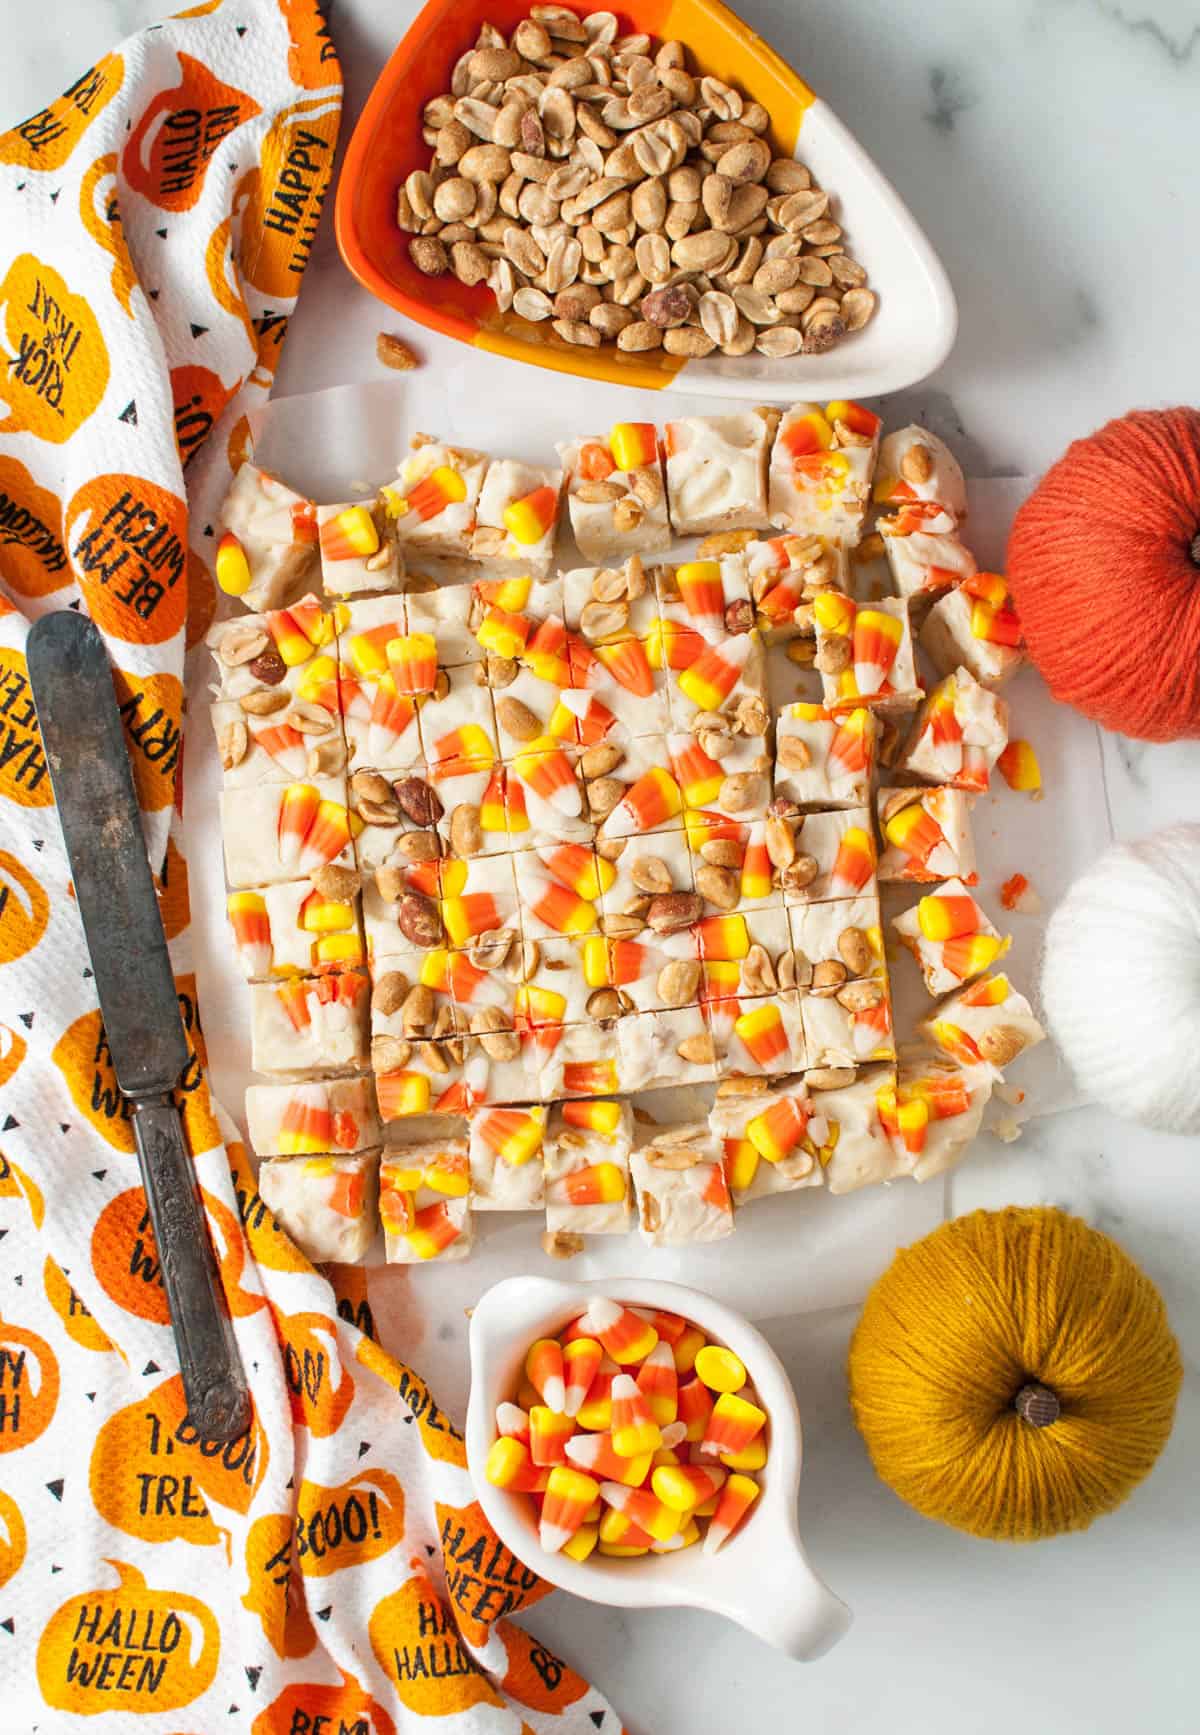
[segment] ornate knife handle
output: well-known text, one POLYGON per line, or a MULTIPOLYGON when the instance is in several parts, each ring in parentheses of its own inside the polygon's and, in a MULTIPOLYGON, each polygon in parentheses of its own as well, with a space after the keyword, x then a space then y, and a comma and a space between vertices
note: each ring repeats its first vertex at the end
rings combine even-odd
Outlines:
POLYGON ((244 1434, 250 1423, 250 1396, 220 1281, 219 1273, 178 1111, 168 1095, 133 1102, 133 1124, 143 1181, 156 1243, 188 1408, 188 1419, 201 1438, 226 1443, 244 1434))

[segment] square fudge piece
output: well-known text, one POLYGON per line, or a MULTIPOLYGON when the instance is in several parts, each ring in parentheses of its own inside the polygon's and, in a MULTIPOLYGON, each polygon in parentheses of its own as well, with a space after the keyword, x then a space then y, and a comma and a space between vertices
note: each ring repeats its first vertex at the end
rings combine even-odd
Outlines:
POLYGON ((317 507, 322 581, 326 596, 343 597, 364 593, 399 590, 405 575, 403 557, 390 532, 390 524, 383 506, 373 499, 317 507))
POLYGON ((501 671, 496 666, 500 659, 493 659, 490 672, 485 664, 476 667, 492 674, 491 684, 482 688, 477 702, 481 707, 490 701, 494 717, 494 730, 501 757, 509 760, 534 742, 549 738, 574 747, 579 741, 577 710, 587 710, 586 701, 575 707, 576 690, 565 690, 552 679, 536 674, 529 666, 506 660, 501 671), (564 706, 564 696, 573 702, 564 706))
POLYGON ((887 983, 886 962, 879 898, 876 892, 867 895, 818 903, 793 905, 788 909, 791 941, 795 957, 796 986, 806 994, 839 989, 848 983, 870 980, 887 983))
POLYGON ((780 962, 790 951, 790 937, 787 911, 781 903, 774 905, 763 904, 748 910, 702 917, 686 929, 663 933, 660 943, 669 956, 682 959, 693 958, 703 966, 701 999, 752 998, 777 991, 780 962))
POLYGON ((543 1145, 548 1110, 542 1105, 523 1107, 483 1107, 471 1116, 469 1135, 469 1159, 473 1207, 478 1211, 540 1210, 544 1202, 543 1145))
POLYGON ((365 961, 358 916, 357 874, 348 869, 315 870, 324 889, 319 891, 311 878, 264 887, 258 890, 231 892, 227 898, 227 912, 239 966, 248 981, 268 980, 276 976, 320 974, 361 967, 365 961))
POLYGON ((810 1063, 799 995, 785 991, 763 999, 718 998, 706 1001, 704 1010, 715 1045, 718 1078, 783 1076, 801 1072, 810 1063))
MULTIPOLYGON (((696 559, 675 565, 663 564, 655 569, 658 620, 667 624, 667 638, 674 641, 676 658, 682 659, 692 634, 698 634, 703 641, 717 643, 730 636, 747 631, 754 625, 754 610, 750 598, 747 567, 744 558, 736 554, 717 559, 696 559)), ((692 640, 692 647, 698 655, 705 645, 692 640)))
POLYGON ((769 726, 765 650, 761 635, 756 629, 727 637, 717 644, 707 644, 705 649, 683 668, 671 670, 668 692, 673 728, 678 731, 696 731, 700 716, 724 717, 731 731, 764 736, 769 726))
POLYGON ((708 1120, 711 1132, 721 1142, 726 1179, 737 1205, 778 1193, 823 1185, 824 1174, 819 1157, 826 1134, 818 1107, 820 1099, 811 1095, 802 1078, 780 1079, 729 1077, 720 1081, 708 1120))
POLYGON ((470 558, 479 498, 490 459, 481 452, 449 446, 417 434, 410 453, 400 464, 396 481, 380 490, 396 538, 410 564, 419 556, 470 558))
POLYGON ((961 523, 967 513, 966 487, 961 468, 945 443, 927 430, 916 425, 910 425, 888 435, 882 442, 874 487, 874 499, 879 505, 896 506, 912 502, 936 505, 956 524, 961 523))
POLYGON ((314 978, 295 977, 281 983, 258 984, 251 986, 251 1067, 266 1075, 290 1076, 343 1073, 364 1068, 368 1059, 367 1039, 369 987, 365 973, 347 972, 314 978))
POLYGON ((546 1229, 552 1235, 585 1235, 627 1232, 630 1224, 630 1157, 633 1129, 633 1113, 626 1102, 598 1101, 568 1102, 553 1110, 545 1143, 546 1229))
POLYGON ((448 669, 482 661, 485 653, 476 636, 476 628, 482 618, 483 606, 475 595, 473 586, 466 583, 449 583, 425 588, 419 591, 406 590, 405 609, 408 633, 427 635, 435 641, 437 666, 448 669))
POLYGON ((278 609, 286 606, 312 586, 318 568, 318 532, 314 504, 248 460, 238 470, 218 514, 224 533, 218 541, 215 568, 219 587, 252 609, 278 609))
POLYGON ((880 1099, 886 1109, 895 1083, 895 1067, 883 1065, 864 1069, 840 1087, 817 1091, 812 1098, 823 1123, 824 1137, 819 1157, 829 1192, 839 1195, 908 1174, 910 1165, 896 1154, 880 1113, 880 1099))
POLYGON ((675 1246, 705 1243, 721 1239, 733 1232, 733 1206, 724 1172, 722 1148, 703 1121, 692 1125, 666 1128, 631 1154, 630 1167, 637 1197, 640 1230, 644 1241, 650 1246, 675 1246))
POLYGON ((652 423, 617 423, 606 437, 592 436, 556 447, 567 477, 567 504, 572 530, 581 554, 588 560, 600 563, 634 553, 645 554, 667 549, 671 539, 656 428, 652 423))
POLYGON ((692 416, 669 422, 665 426, 666 479, 671 522, 677 536, 703 535, 713 531, 764 528, 770 523, 767 506, 767 456, 778 415, 776 411, 758 409, 712 417, 692 416))
MULTIPOLYGON (((303 779, 308 772, 310 749, 319 737, 297 730, 289 718, 288 696, 283 694, 283 708, 270 715, 249 715, 238 701, 219 701, 209 709, 222 767, 222 782, 225 789, 244 788, 266 783, 285 783, 303 779)), ((345 756, 336 713, 325 712, 317 721, 323 724, 319 738, 330 743, 325 753, 314 757, 314 765, 326 759, 332 769, 335 758, 344 766, 345 756)))
POLYGON ((843 712, 834 712, 819 704, 795 702, 781 708, 776 717, 774 795, 804 809, 812 808, 827 809, 860 806, 869 799, 878 738, 878 723, 872 711, 862 706, 843 712))
POLYGON ((311 592, 284 609, 275 609, 258 615, 243 615, 215 623, 204 640, 214 659, 214 694, 219 700, 240 700, 253 694, 247 714, 263 720, 277 716, 292 696, 320 700, 321 694, 313 691, 313 665, 320 662, 317 679, 325 672, 325 662, 336 633, 337 617, 311 592))
POLYGON ((935 997, 955 992, 960 986, 992 967, 1009 949, 1012 938, 1001 936, 966 887, 959 879, 951 879, 892 920, 892 927, 902 945, 911 952, 920 967, 928 992, 935 997))
POLYGON ((755 625, 774 642, 812 634, 811 602, 821 590, 831 587, 850 592, 850 566, 845 545, 822 535, 786 535, 767 539, 749 540, 741 556, 728 557, 742 562, 755 613, 755 625))
POLYGON ((765 816, 771 797, 772 758, 767 749, 766 732, 752 735, 721 732, 702 726, 713 719, 702 713, 693 732, 673 731, 668 737, 669 761, 686 809, 731 818, 744 822, 765 816))
POLYGON ((506 771, 502 765, 476 769, 469 768, 461 761, 451 761, 431 771, 426 783, 433 798, 434 825, 444 847, 462 855, 506 853, 529 845, 530 822, 523 808, 513 811, 511 830, 506 771))
POLYGON ((436 687, 418 702, 418 716, 424 762, 434 776, 450 765, 466 770, 488 770, 500 760, 500 753, 490 691, 477 682, 473 666, 463 665, 448 669, 438 669, 436 687))
POLYGON ((513 755, 503 772, 503 801, 510 849, 539 848, 562 842, 590 843, 594 828, 585 806, 585 788, 579 770, 580 749, 547 736, 533 740, 513 755))
POLYGON ((939 1004, 919 1026, 921 1033, 963 1067, 985 1063, 1000 1072, 1028 1048, 1043 1040, 1046 1033, 1032 1012, 1029 1002, 1013 988, 1006 974, 983 977, 939 1004))
POLYGON ((337 645, 341 707, 350 768, 406 770, 422 766, 422 753, 417 711, 422 698, 437 684, 436 648, 428 637, 409 634, 406 601, 402 595, 353 600, 342 607, 337 645))
POLYGON ((629 741, 666 732, 671 725, 670 674, 666 665, 656 660, 655 641, 652 636, 645 640, 630 638, 588 646, 578 637, 572 637, 569 648, 569 688, 562 693, 562 706, 575 718, 575 735, 581 746, 622 746, 629 741))
POLYGON ((557 674, 567 658, 567 636, 563 622, 563 581, 561 576, 536 576, 530 571, 513 570, 510 575, 472 581, 469 624, 475 647, 464 660, 495 658, 507 661, 519 659, 544 677, 557 674))
POLYGON ((409 1051, 402 1064, 392 1064, 399 1056, 383 1047, 378 1036, 372 1041, 376 1093, 381 1122, 389 1123, 427 1114, 464 1117, 485 1100, 487 1063, 482 1053, 467 1053, 467 1045, 459 1039, 421 1040, 403 1044, 409 1051))
POLYGON ((562 574, 564 624, 570 633, 578 635, 587 647, 615 646, 631 639, 643 638, 655 620, 658 610, 654 579, 638 555, 632 555, 621 565, 613 567, 586 567, 573 569, 562 574))
POLYGON ((716 1076, 714 1041, 700 1006, 689 1006, 678 1009, 630 1014, 619 1021, 617 1031, 620 1090, 627 1092, 679 1085, 711 1084, 716 1076))
POLYGON ((514 992, 515 1027, 547 1034, 544 1046, 549 1047, 558 1028, 589 1022, 592 1016, 587 1007, 595 990, 605 985, 594 949, 596 944, 603 946, 603 937, 555 938, 526 944, 526 954, 521 961, 524 973, 514 992))
POLYGON ((250 1086, 245 1095, 246 1120, 250 1143, 260 1157, 293 1157, 327 1153, 342 1154, 366 1149, 381 1142, 371 1078, 364 1077, 250 1086))
POLYGON ((956 789, 942 786, 919 789, 880 788, 875 796, 883 846, 878 863, 878 880, 926 883, 957 878, 970 887, 978 883, 974 845, 969 816, 974 797, 956 789))
MULTIPOLYGON (((876 975, 805 993, 801 1001, 802 1023, 810 1068, 856 1066, 868 1062, 894 1060, 895 1045, 890 997, 886 976, 876 975)), ((813 908, 827 910, 835 906, 826 905, 813 908)))
POLYGON ((744 822, 714 812, 685 809, 683 816, 686 837, 691 857, 694 888, 701 898, 703 915, 740 910, 744 912, 765 905, 777 905, 780 899, 779 874, 767 846, 767 822, 763 818, 744 822))
POLYGON ((855 898, 876 893, 876 851, 870 813, 865 807, 801 815, 794 823, 794 859, 780 870, 780 883, 785 903, 790 906, 855 898))
POLYGON ((590 844, 564 843, 521 852, 512 858, 523 934, 530 938, 578 937, 595 933, 599 928, 604 888, 614 885, 618 868, 596 856, 590 844))
POLYGON ((437 1260, 455 1260, 467 1257, 472 1245, 469 1156, 466 1140, 456 1139, 437 1142, 398 1144, 385 1147, 380 1168, 379 1211, 384 1230, 386 1262, 405 1264, 437 1260))
POLYGON ((597 823, 596 838, 606 844, 622 838, 642 837, 666 831, 676 832, 681 828, 682 796, 671 770, 666 737, 649 736, 633 740, 623 750, 619 760, 603 777, 591 779, 586 786, 589 813, 597 823))
POLYGON ((378 1228, 378 1196, 379 1150, 373 1150, 350 1155, 315 1155, 291 1160, 273 1159, 261 1163, 257 1186, 264 1202, 301 1252, 313 1263, 363 1263, 378 1228))
POLYGON ((981 686, 964 667, 942 679, 927 697, 916 716, 907 741, 896 763, 899 770, 927 780, 974 792, 987 790, 991 772, 1008 742, 1008 707, 992 690, 981 686))
POLYGON ((920 634, 920 642, 941 675, 951 674, 961 665, 984 686, 997 687, 1007 680, 1025 660, 1019 620, 1003 577, 994 573, 977 573, 940 599, 929 613, 920 634))
POLYGON ((274 784, 223 790, 221 797, 221 818, 227 878, 233 889, 248 889, 300 878, 329 863, 350 869, 355 866, 352 839, 357 824, 347 808, 347 789, 344 779, 331 777, 287 784, 274 784))
POLYGON ((525 572, 536 575, 547 573, 553 555, 564 476, 561 469, 529 465, 512 459, 492 459, 479 495, 476 526, 470 547, 473 560, 519 562, 525 572))
POLYGON ((900 596, 929 602, 976 573, 978 563, 953 529, 936 535, 924 529, 925 520, 915 516, 911 509, 890 517, 880 517, 877 527, 882 537, 893 582, 900 596))
POLYGON ((602 931, 616 938, 631 938, 642 934, 653 898, 693 894, 692 858, 684 832, 665 828, 655 834, 603 840, 596 855, 601 884, 600 908, 602 931))
POLYGON ((858 603, 834 590, 822 591, 813 604, 817 644, 816 665, 822 677, 825 707, 838 711, 863 705, 890 709, 913 706, 923 697, 915 663, 907 600, 886 598, 872 604, 858 603))
POLYGON ((993 1075, 988 1067, 978 1065, 963 1069, 944 1059, 928 1057, 901 1064, 895 1085, 882 1087, 877 1093, 877 1110, 898 1162, 920 1183, 957 1166, 980 1129, 983 1113, 992 1092, 993 1075))
POLYGON ((446 945, 455 950, 471 950, 483 937, 503 931, 515 937, 519 934, 518 895, 512 857, 481 855, 464 858, 445 855, 437 865, 438 904, 446 945))
POLYGON ((816 535, 848 545, 857 544, 862 533, 879 443, 880 419, 862 406, 847 400, 831 402, 823 411, 817 403, 797 403, 780 420, 771 453, 769 473, 769 521, 797 535, 816 535))
POLYGON ((561 1030, 547 1029, 538 1032, 538 1098, 547 1102, 576 1097, 611 1096, 619 1090, 630 1088, 620 1076, 618 1022, 606 1019, 564 1026, 561 1030))

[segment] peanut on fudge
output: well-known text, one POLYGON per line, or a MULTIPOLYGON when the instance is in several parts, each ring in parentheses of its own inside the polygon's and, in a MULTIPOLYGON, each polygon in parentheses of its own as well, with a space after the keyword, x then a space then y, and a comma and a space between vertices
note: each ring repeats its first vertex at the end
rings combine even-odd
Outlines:
POLYGON ((945 443, 927 430, 914 424, 886 436, 881 445, 873 498, 879 505, 896 506, 912 502, 936 505, 952 521, 944 527, 948 530, 962 522, 967 513, 966 488, 961 468, 945 443))
POLYGON ((811 605, 817 594, 830 587, 850 591, 848 554, 844 545, 823 535, 786 535, 763 540, 748 540, 741 556, 755 613, 755 624, 774 641, 785 641, 798 635, 811 636, 813 631, 811 605))
POLYGON ((774 785, 775 795, 803 808, 821 809, 860 806, 868 799, 875 759, 878 725, 873 712, 861 706, 845 712, 834 712, 819 704, 795 701, 779 710, 776 721, 774 785))
POLYGON ((993 966, 1009 949, 1012 939, 1000 935, 961 880, 951 879, 926 896, 914 907, 893 918, 892 927, 902 945, 911 952, 920 967, 927 990, 933 997, 949 994, 993 966))
POLYGON ((842 399, 822 408, 813 402, 793 405, 780 420, 771 453, 769 476, 770 521, 795 535, 818 536, 852 546, 861 538, 879 443, 881 420, 861 405, 842 399))
POLYGON ((322 1154, 290 1159, 270 1159, 259 1168, 258 1185, 261 1198, 302 1253, 312 1262, 361 1263, 366 1257, 378 1225, 379 1150, 370 1150, 351 1155, 322 1154))
POLYGON ((633 1115, 628 1103, 616 1101, 579 1101, 563 1103, 552 1111, 545 1144, 546 1226, 549 1236, 584 1235, 627 1232, 630 1218, 630 1158, 633 1130, 633 1115))
POLYGON ((652 1246, 673 1246, 712 1242, 733 1232, 733 1208, 722 1160, 722 1149, 704 1121, 689 1125, 665 1128, 631 1154, 630 1169, 636 1191, 640 1231, 645 1242, 652 1246))
POLYGON ((1004 974, 983 977, 937 1005, 919 1028, 936 1046, 964 1067, 983 1062, 1000 1072, 1028 1048, 1043 1040, 1045 1033, 1026 999, 1015 990, 1004 974))

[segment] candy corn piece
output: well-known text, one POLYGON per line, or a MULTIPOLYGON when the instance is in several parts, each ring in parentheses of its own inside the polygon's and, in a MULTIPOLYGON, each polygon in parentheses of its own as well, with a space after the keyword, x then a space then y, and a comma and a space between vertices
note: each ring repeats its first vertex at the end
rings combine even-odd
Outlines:
POLYGON ((678 1381, 671 1345, 661 1338, 638 1368, 635 1382, 646 1402, 651 1416, 661 1429, 676 1420, 678 1405, 678 1381))
POLYGON ((839 722, 827 752, 827 766, 831 776, 857 776, 869 770, 872 762, 875 733, 875 723, 870 712, 860 707, 844 715, 839 722))
POLYGON ((501 1159, 513 1167, 522 1167, 541 1151, 545 1128, 545 1109, 494 1107, 485 1110, 475 1117, 471 1127, 501 1159))
POLYGON ((619 1372, 617 1364, 606 1357, 602 1363, 576 1416, 579 1426, 590 1431, 607 1431, 611 1423, 611 1390, 612 1382, 619 1372))
POLYGON ((669 669, 677 671, 689 668, 707 649, 707 641, 699 631, 671 618, 657 616, 649 622, 644 641, 647 659, 652 669, 669 669))
POLYGON ((444 899, 441 906, 441 913, 446 932, 452 944, 460 948, 479 935, 501 929, 505 922, 505 913, 492 892, 480 891, 463 896, 444 899))
POLYGON ((582 793, 572 762, 552 738, 543 736, 530 743, 513 761, 514 770, 532 791, 568 818, 577 818, 582 812, 582 793))
POLYGON ((714 1554, 740 1525, 760 1492, 759 1484, 750 1477, 742 1474, 734 1474, 729 1476, 720 1494, 715 1512, 709 1521, 702 1548, 706 1554, 714 1554))
POLYGON ((683 1332, 671 1345, 677 1373, 681 1375, 690 1374, 693 1370, 696 1356, 706 1341, 704 1335, 698 1328, 688 1325, 683 1332))
POLYGON ((496 1419, 498 1433, 503 1437, 515 1438, 528 1446, 530 1435, 530 1415, 519 1405, 509 1402, 503 1402, 497 1406, 496 1419))
POLYGON ((595 657, 621 687, 638 697, 648 698, 654 695, 654 673, 640 639, 626 638, 614 643, 598 642, 594 648, 595 657))
POLYGON ((556 1339, 539 1339, 532 1345, 526 1357, 525 1372, 531 1383, 541 1396, 545 1407, 562 1414, 565 1404, 564 1366, 562 1348, 556 1339))
POLYGON ((381 1119, 387 1121, 427 1113, 430 1107, 431 1091, 429 1078, 422 1073, 401 1070, 385 1074, 377 1074, 375 1081, 381 1119))
POLYGON ((855 602, 839 591, 831 589, 821 591, 813 601, 814 621, 826 633, 847 637, 852 636, 857 612, 855 602))
POLYGON ((585 1400, 604 1357, 604 1351, 598 1341, 586 1337, 575 1339, 563 1348, 565 1390, 564 1413, 569 1417, 574 1417, 585 1400))
POLYGON ((462 1229, 448 1211, 445 1202, 440 1200, 415 1211, 412 1227, 404 1237, 414 1253, 423 1261, 438 1258, 462 1233, 462 1229))
POLYGON ((439 465, 427 476, 418 481, 408 492, 405 504, 408 513, 415 513, 426 522, 441 513, 448 505, 460 503, 467 498, 466 482, 459 472, 447 465, 439 465))
POLYGON ((542 1547, 549 1553, 561 1550, 582 1524, 588 1511, 600 1492, 600 1486, 593 1478, 567 1465, 556 1465, 550 1470, 539 1525, 539 1539, 542 1547))
POLYGON ((644 1482, 651 1469, 651 1453, 644 1453, 631 1457, 624 1457, 615 1451, 610 1432, 602 1431, 593 1433, 576 1433, 566 1442, 565 1453, 569 1462, 595 1476, 630 1486, 639 1486, 644 1482))
POLYGON ((379 535, 370 511, 363 505, 351 505, 337 513, 319 527, 319 540, 323 558, 332 561, 367 557, 377 552, 380 546, 379 535))
POLYGON ((794 459, 805 458, 830 449, 834 442, 834 433, 826 416, 814 406, 811 410, 790 421, 788 426, 780 436, 781 441, 794 459))
POLYGON ((524 546, 533 546, 544 538, 555 522, 558 510, 558 492, 551 486, 542 486, 505 507, 502 514, 503 522, 513 540, 524 546))
POLYGON ((714 1400, 709 1390, 697 1376, 680 1384, 678 1391, 678 1419, 686 1424, 686 1442, 697 1444, 704 1439, 714 1405, 714 1400))
POLYGON ((599 1552, 608 1556, 627 1557, 648 1553, 654 1539, 628 1516, 613 1507, 605 1505, 599 1525, 600 1542, 599 1552))
POLYGON ((436 639, 430 634, 418 632, 397 636, 388 641, 386 648, 387 663, 397 692, 406 695, 417 695, 434 692, 438 671, 436 639))
POLYGON ((708 1344, 698 1353, 695 1366, 696 1374, 710 1390, 719 1393, 737 1393, 746 1384, 747 1372, 742 1360, 732 1351, 722 1346, 708 1344))
POLYGON ((603 832, 608 836, 645 834, 667 823, 682 811, 682 797, 676 781, 666 769, 656 766, 637 779, 604 823, 603 832))
POLYGON ((862 405, 852 400, 835 400, 828 403, 825 408, 826 421, 834 428, 839 422, 853 433, 873 440, 881 428, 881 418, 862 405))
POLYGON ((650 1488, 632 1488, 620 1483, 605 1482, 600 1484, 600 1494, 607 1504, 656 1541, 666 1541, 681 1528, 683 1514, 664 1505, 650 1488))
POLYGON ((746 1136, 760 1155, 774 1164, 787 1157, 805 1137, 810 1116, 805 1105, 796 1098, 788 1096, 782 1098, 761 1114, 748 1121, 745 1128, 746 1136))
POLYGON ((728 1138, 723 1141, 723 1161, 728 1187, 735 1193, 746 1192, 752 1184, 760 1161, 760 1153, 749 1139, 728 1138))
POLYGON ((570 1102, 562 1105, 561 1114, 565 1125, 595 1132, 607 1140, 612 1140, 618 1133, 623 1123, 622 1104, 614 1102, 570 1102))
POLYGON ((676 569, 675 576, 681 599, 688 613, 701 629, 710 635, 715 631, 724 633, 724 609, 725 603, 720 563, 716 560, 696 560, 680 564, 676 569))
POLYGON ((534 1405, 530 1412, 530 1454, 534 1465, 545 1466, 566 1462, 565 1445, 576 1429, 573 1419, 544 1405, 534 1405))
POLYGON ((429 744, 427 739, 427 753, 431 769, 436 777, 458 776, 469 773, 490 771, 495 761, 495 752, 487 731, 478 724, 465 724, 444 734, 429 744))
POLYGON ((638 468, 657 464, 658 457, 657 431, 653 423, 617 423, 610 429, 609 442, 613 465, 619 471, 630 472, 638 468))
POLYGON ((1027 740, 1018 739, 1009 742, 999 757, 997 764, 1008 785, 1016 792, 1040 793, 1042 786, 1040 769, 1034 749, 1027 740))
POLYGON ((943 943, 940 962, 957 978, 964 981, 987 970, 1009 949, 1010 938, 979 933, 956 936, 943 943))
POLYGON ((692 1545, 700 1540, 701 1532, 693 1517, 689 1517, 681 1529, 672 1537, 662 1542, 656 1541, 652 1542, 649 1552, 653 1554, 666 1554, 675 1552, 692 1545))
POLYGON ((215 558, 215 573, 218 585, 226 594, 236 597, 243 596, 250 588, 253 581, 246 553, 240 540, 231 531, 226 531, 219 537, 215 558))
POLYGON ((615 460, 612 450, 612 437, 610 433, 609 445, 595 440, 584 441, 580 448, 577 463, 577 473, 581 479, 590 481, 605 480, 616 470, 626 468, 615 460))
POLYGON ((902 624, 895 616, 876 609, 859 608, 854 621, 852 647, 855 689, 863 696, 877 695, 885 689, 902 637, 902 624))
POLYGON ((766 844, 765 820, 757 820, 751 827, 742 861, 740 884, 741 897, 743 901, 759 901, 770 896, 773 886, 773 870, 766 844))
POLYGON ((635 1308, 635 1312, 654 1326, 660 1339, 671 1345, 676 1344, 688 1329, 687 1321, 678 1315, 661 1309, 653 1309, 635 1308))
POLYGON ((654 1327, 629 1309, 606 1297, 596 1297, 590 1303, 585 1316, 589 1333, 599 1341, 609 1356, 620 1365, 629 1365, 644 1360, 659 1339, 654 1327))
POLYGON ((678 675, 678 688, 700 711, 713 711, 720 707, 733 689, 752 651, 759 643, 758 635, 754 631, 723 640, 721 644, 709 646, 696 661, 678 675))
POLYGON ((739 1453, 722 1453, 719 1460, 726 1469, 742 1471, 756 1471, 762 1469, 767 1460, 767 1448, 765 1440, 761 1434, 739 1453))
POLYGON ((532 1461, 527 1444, 514 1437, 502 1436, 492 1443, 485 1461, 485 1477, 490 1484, 514 1492, 534 1492, 542 1486, 542 1474, 532 1461))
POLYGON ((281 1119, 277 1142, 278 1155, 297 1156, 330 1151, 334 1140, 333 1123, 326 1087, 318 1083, 297 1083, 292 1089, 281 1119))
POLYGON ((848 826, 842 835, 829 878, 829 898, 851 898, 857 896, 869 883, 876 869, 875 845, 869 833, 859 826, 848 826))
POLYGON ((626 1195, 626 1178, 621 1168, 614 1164, 600 1163, 581 1167, 550 1181, 547 1187, 547 1197, 552 1203, 585 1206, 619 1202, 626 1195))
POLYGON ((908 803, 883 822, 883 830, 886 841, 913 861, 919 863, 925 862, 936 848, 947 840, 933 816, 921 801, 908 803))
POLYGON ((582 1524, 564 1544, 560 1552, 572 1559, 581 1563, 587 1560, 596 1548, 599 1534, 598 1524, 582 1524))
POLYGON ((667 741, 673 773, 687 807, 702 809, 718 800, 725 775, 720 764, 705 751, 698 738, 690 734, 672 734, 667 741))
POLYGON ((298 872, 305 841, 316 819, 321 802, 319 790, 311 784, 296 783, 286 786, 280 801, 277 832, 279 856, 284 865, 295 866, 298 872))
POLYGON ((655 1451, 661 1444, 661 1430, 636 1382, 629 1374, 621 1373, 614 1379, 612 1387, 612 1413, 611 1434, 614 1448, 620 1456, 628 1458, 655 1451))
POLYGON ((475 629, 475 636, 484 649, 499 657, 519 657, 525 648, 525 643, 529 636, 529 622, 523 614, 510 614, 501 608, 490 608, 475 629))
POLYGON ((652 1490, 662 1504, 675 1511, 688 1512, 702 1505, 719 1492, 727 1478, 726 1470, 706 1466, 681 1464, 677 1466, 662 1465, 654 1469, 651 1478, 652 1490))
POLYGON ((527 907, 546 927, 565 935, 584 934, 594 927, 597 919, 595 906, 565 886, 545 879, 529 898, 527 907))
POLYGON ((779 1007, 776 1003, 770 1002, 743 1014, 734 1021, 733 1029, 757 1065, 764 1071, 779 1070, 780 1064, 790 1055, 790 1042, 779 1007))
POLYGON ((270 923, 265 900, 260 894, 249 892, 233 892, 227 897, 227 912, 239 958, 246 975, 250 977, 266 976, 270 971, 273 957, 270 923))
POLYGON ((717 1399, 701 1444, 701 1451, 709 1454, 734 1453, 744 1450, 766 1425, 766 1414, 757 1405, 738 1395, 724 1391, 717 1399))
POLYGON ((355 815, 353 822, 347 808, 336 802, 322 799, 306 832, 296 863, 299 875, 311 874, 315 869, 333 861, 347 848, 354 827, 361 829, 361 822, 355 815))

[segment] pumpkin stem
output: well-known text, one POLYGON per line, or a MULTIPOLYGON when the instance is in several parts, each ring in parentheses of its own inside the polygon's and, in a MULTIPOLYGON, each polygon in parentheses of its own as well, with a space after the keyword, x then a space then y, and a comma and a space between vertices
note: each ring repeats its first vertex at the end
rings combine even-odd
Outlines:
POLYGON ((1013 1400, 1014 1406, 1021 1419, 1031 1426, 1040 1429, 1053 1424, 1062 1412, 1059 1397, 1049 1388, 1039 1383, 1028 1383, 1020 1389, 1013 1400))
POLYGON ((1200 568, 1200 530, 1199 528, 1193 536, 1189 546, 1189 555, 1193 565, 1200 568))

